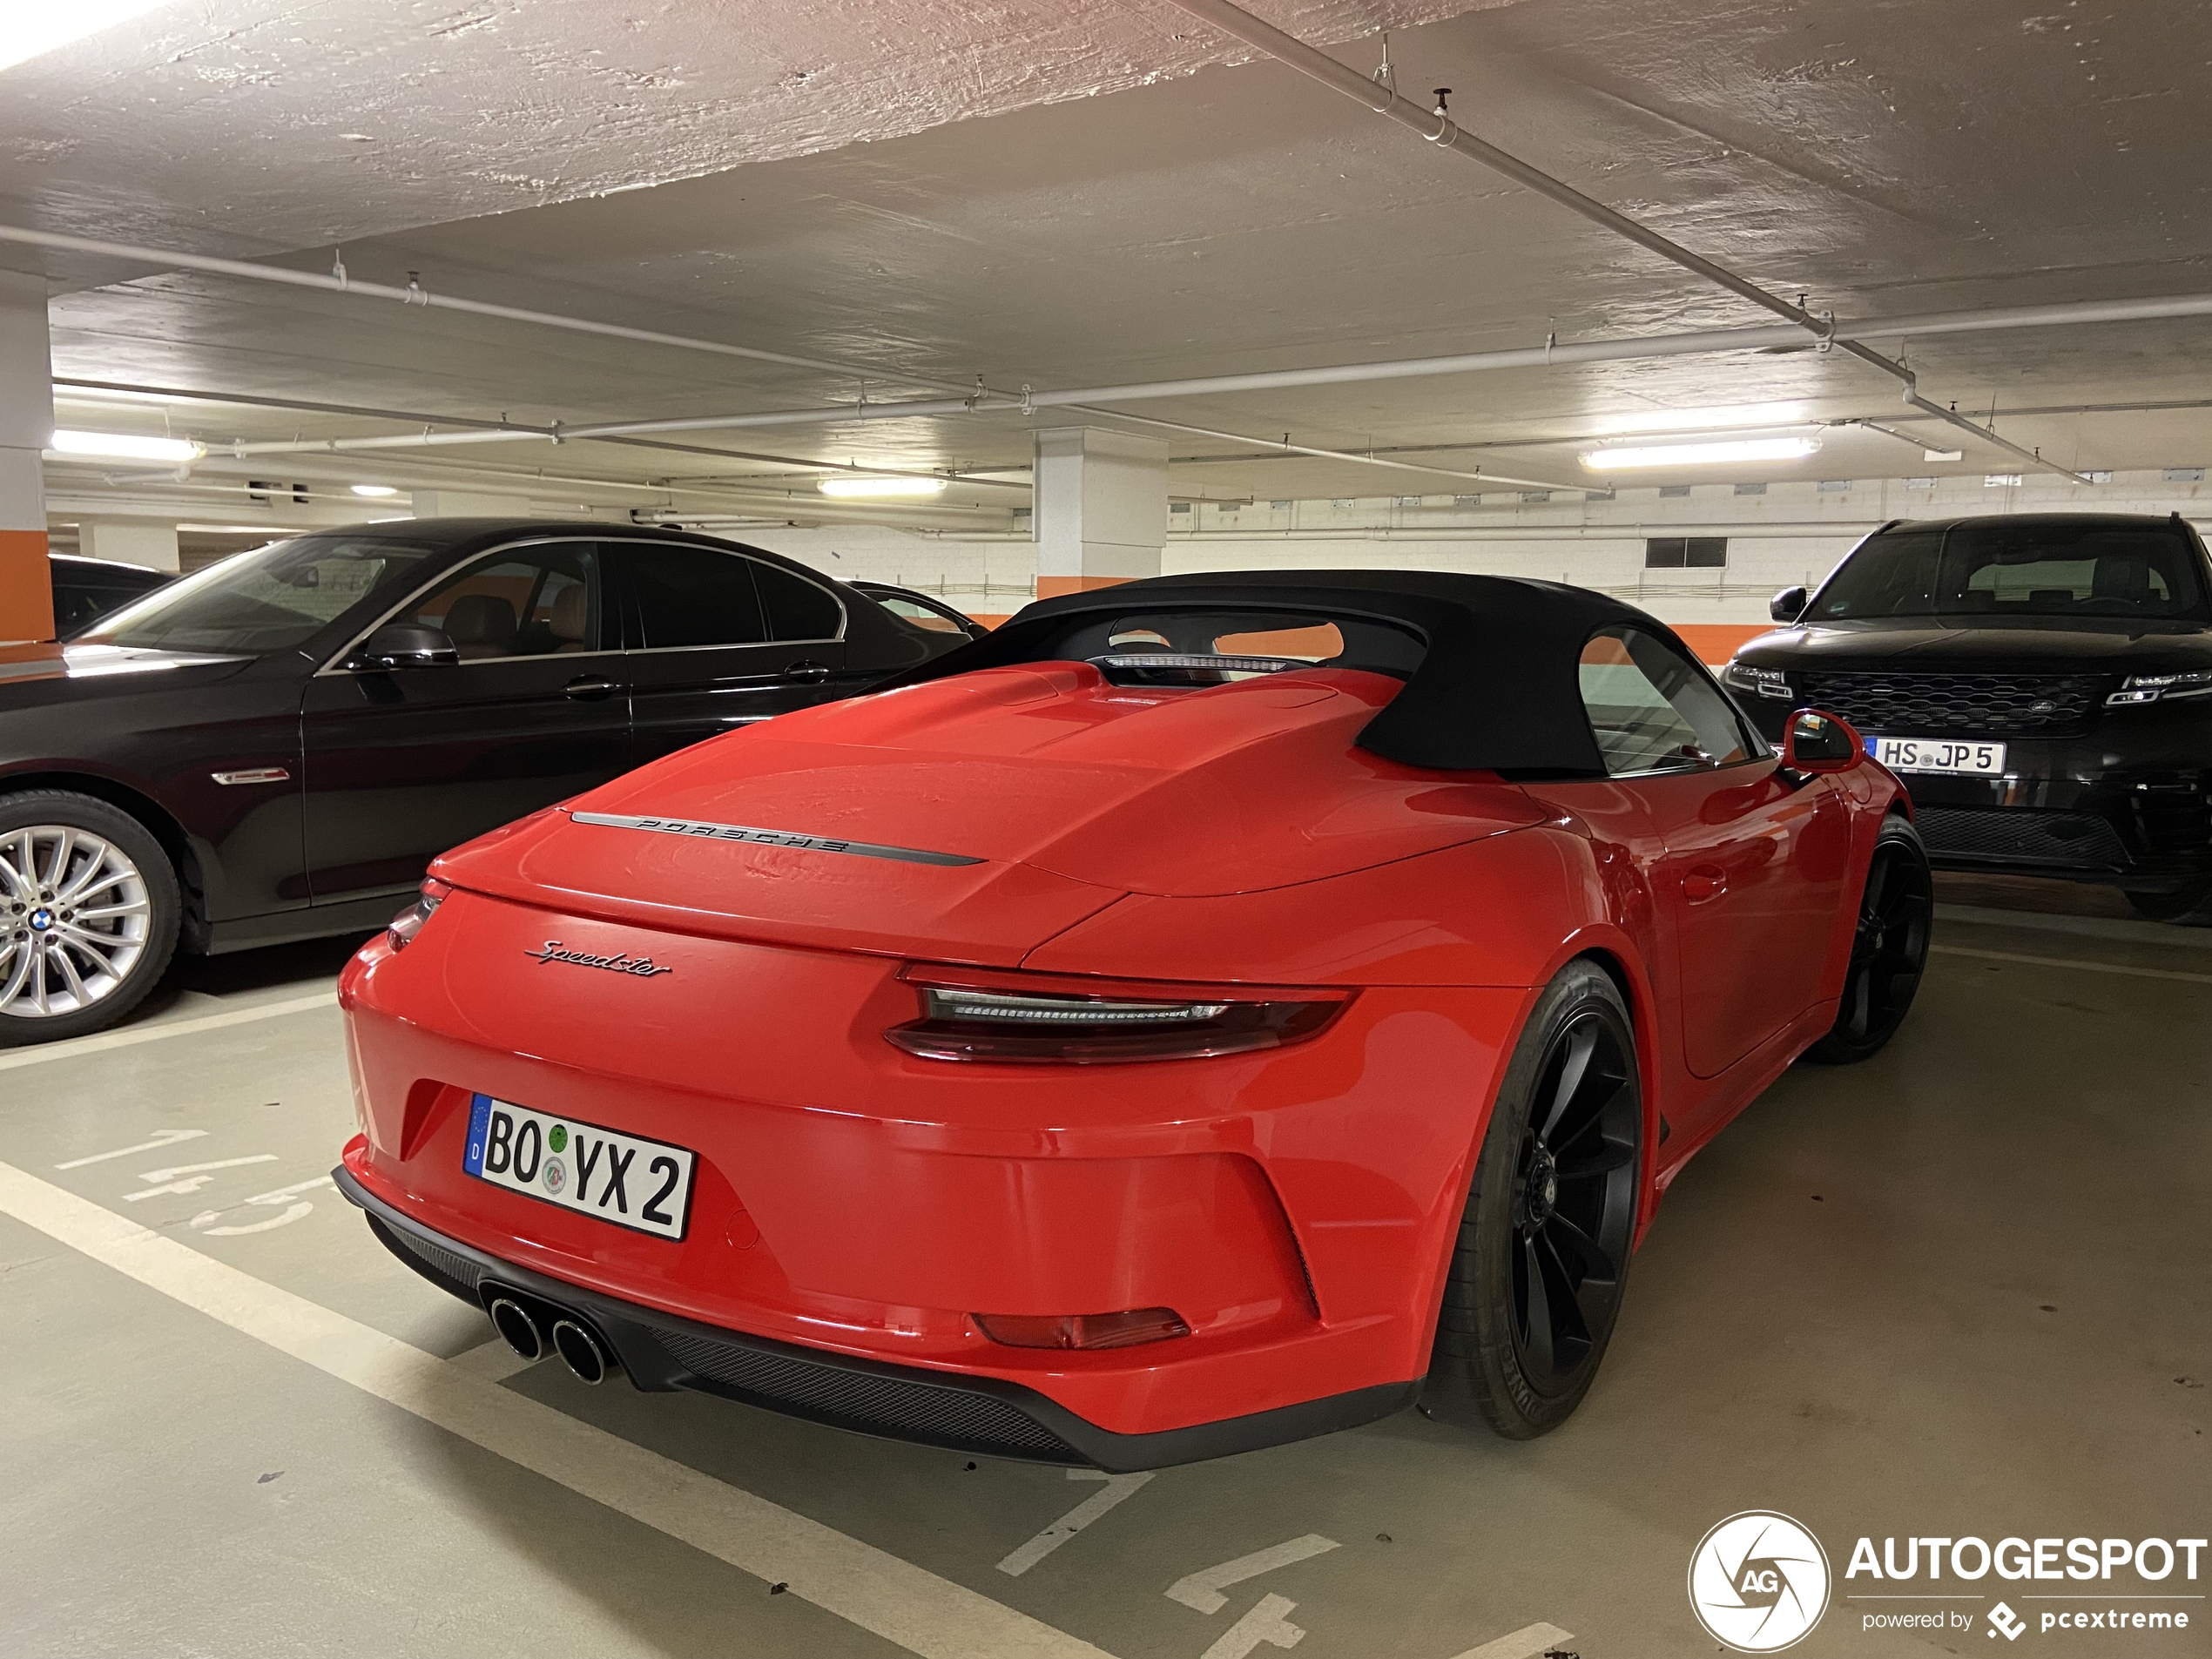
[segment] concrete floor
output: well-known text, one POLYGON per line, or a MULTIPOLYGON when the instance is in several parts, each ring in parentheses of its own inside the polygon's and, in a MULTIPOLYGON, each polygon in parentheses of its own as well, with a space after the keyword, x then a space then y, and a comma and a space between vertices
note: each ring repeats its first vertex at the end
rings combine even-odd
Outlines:
MULTIPOLYGON (((2095 914, 2006 916, 2019 893, 1953 887, 1920 1006, 1891 1050, 1860 1069, 1793 1072, 1696 1160, 1676 1184, 1643 1251, 1605 1370, 1579 1417, 1546 1440, 1515 1446, 1405 1416, 1345 1434, 1115 1484, 867 1440, 705 1398, 586 1389, 553 1365, 506 1373, 483 1320, 391 1261, 350 1207, 314 1181, 352 1129, 336 1011, 322 1001, 344 948, 304 947, 188 967, 152 1014, 115 1036, 0 1057, 0 1652, 10 1656, 1170 1656, 1234 1659, 1303 1638, 1302 1655, 1656 1659, 1719 1651, 1692 1619, 1683 1588, 1692 1547, 1719 1519, 1748 1507, 1784 1511, 1823 1540, 1838 1581, 1802 1655, 1984 1653, 1989 1582, 1957 1634, 1866 1633, 1869 1586, 1841 1576, 1858 1536, 2204 1536, 2212 1482, 2203 1379, 2212 1376, 2212 938, 2095 914), (1334 1546, 1235 1584, 1211 1615, 1163 1594, 1188 1574, 1303 1537, 1334 1546), (1017 1575, 997 1565, 1080 1503, 1113 1507, 1017 1575), (250 1157, 179 1193, 147 1171, 250 1157), (102 1155, 189 1130, 203 1133, 123 1157, 102 1155)), ((2036 1656, 2212 1653, 2212 1614, 2195 1609, 2188 1634, 2027 1637, 2036 1656)))

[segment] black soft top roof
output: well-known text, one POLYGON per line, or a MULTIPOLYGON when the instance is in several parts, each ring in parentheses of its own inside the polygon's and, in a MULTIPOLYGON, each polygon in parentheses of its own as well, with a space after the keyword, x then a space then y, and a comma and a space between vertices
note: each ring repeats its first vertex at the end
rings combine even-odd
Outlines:
POLYGON ((1670 631, 1645 612, 1600 593, 1548 582, 1479 575, 1393 570, 1281 570, 1184 575, 1139 580, 1032 603, 990 635, 884 682, 885 690, 986 668, 1060 659, 1055 647, 1086 623, 1116 613, 1211 609, 1244 612, 1277 610, 1381 622, 1416 633, 1426 649, 1404 688, 1359 734, 1358 745, 1392 761, 1426 768, 1602 776, 1606 770, 1581 698, 1577 668, 1582 647, 1595 631, 1627 624, 1681 645, 1670 631))

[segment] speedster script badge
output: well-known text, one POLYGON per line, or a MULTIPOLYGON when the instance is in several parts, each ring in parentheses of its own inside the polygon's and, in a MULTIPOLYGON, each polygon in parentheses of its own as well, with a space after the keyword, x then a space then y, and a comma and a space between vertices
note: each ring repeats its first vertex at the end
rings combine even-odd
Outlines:
POLYGON ((524 954, 543 964, 555 962, 598 968, 645 978, 674 971, 671 967, 654 964, 649 957, 633 957, 622 951, 610 955, 571 949, 557 941, 548 941, 542 950, 525 949, 524 954))

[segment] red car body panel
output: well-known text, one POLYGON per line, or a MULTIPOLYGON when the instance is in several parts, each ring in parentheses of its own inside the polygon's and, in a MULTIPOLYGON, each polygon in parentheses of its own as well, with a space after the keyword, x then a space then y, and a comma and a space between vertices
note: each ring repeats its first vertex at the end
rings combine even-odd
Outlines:
POLYGON ((361 1129, 343 1163, 369 1197, 438 1234, 548 1278, 716 1327, 866 1359, 1022 1385, 1116 1435, 1176 1430, 1421 1377, 1474 1161, 1507 1060, 1541 988, 1572 958, 1595 954, 1616 972, 1635 1020, 1648 1116, 1642 1231, 1681 1163, 1833 1022, 1871 840, 1903 792, 1871 760, 1833 778, 1793 779, 1771 759, 1676 777, 1527 785, 1394 765, 1352 742, 1397 685, 1385 675, 1318 668, 1190 691, 1117 688, 1085 664, 981 671, 798 714, 702 744, 447 855, 433 873, 457 889, 407 947, 368 946, 341 979, 361 1129), (1357 988, 1321 1034, 1283 1049, 1129 1065, 952 1064, 902 1052, 881 1034, 917 1015, 913 961, 1136 981, 1357 988), (680 1243, 622 1230, 462 1173, 471 1092, 694 1150, 698 1160, 687 1235, 680 1243), (1190 1336, 1099 1352, 1015 1348, 986 1339, 970 1315, 1059 1315, 1154 1306, 1179 1312, 1190 1336), (790 830, 979 860, 942 867, 579 823, 578 811, 790 830), (541 959, 551 941, 571 952, 650 960, 673 971, 643 978, 541 959))

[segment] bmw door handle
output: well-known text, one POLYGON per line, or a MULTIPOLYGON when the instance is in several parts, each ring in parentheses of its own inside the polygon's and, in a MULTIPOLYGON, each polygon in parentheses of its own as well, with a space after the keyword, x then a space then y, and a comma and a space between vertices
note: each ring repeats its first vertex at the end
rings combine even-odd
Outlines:
POLYGON ((585 674, 572 679, 563 687, 563 694, 570 699, 586 701, 603 699, 616 691, 617 688, 615 683, 603 677, 585 674))
POLYGON ((832 671, 827 665, 811 661, 802 661, 790 665, 784 671, 786 678, 808 684, 818 684, 827 679, 832 671))
POLYGON ((1727 891, 1727 872, 1717 864, 1701 864, 1693 867, 1684 873, 1682 885, 1685 899, 1691 904, 1708 902, 1721 896, 1727 891))

